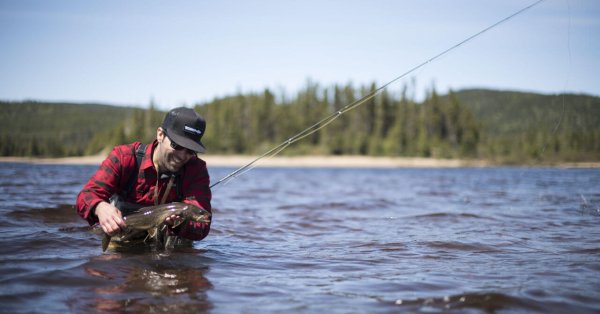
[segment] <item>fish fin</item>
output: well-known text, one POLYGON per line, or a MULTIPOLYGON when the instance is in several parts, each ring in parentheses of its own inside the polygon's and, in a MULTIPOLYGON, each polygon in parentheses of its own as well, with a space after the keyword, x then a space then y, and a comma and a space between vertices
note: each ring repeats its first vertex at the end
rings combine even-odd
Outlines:
POLYGON ((102 242, 102 251, 105 252, 109 245, 111 238, 112 237, 105 233, 102 242))
POLYGON ((186 222, 187 222, 187 219, 181 218, 183 217, 178 217, 178 219, 176 219, 173 223, 173 224, 170 228, 172 229, 177 227, 186 222))
POLYGON ((169 238, 168 233, 169 227, 165 224, 163 224, 156 228, 156 247, 160 249, 165 249, 167 248, 168 238, 169 238))
POLYGON ((150 243, 150 242, 155 240, 157 235, 157 228, 154 228, 147 230, 147 234, 144 240, 144 243, 150 243))

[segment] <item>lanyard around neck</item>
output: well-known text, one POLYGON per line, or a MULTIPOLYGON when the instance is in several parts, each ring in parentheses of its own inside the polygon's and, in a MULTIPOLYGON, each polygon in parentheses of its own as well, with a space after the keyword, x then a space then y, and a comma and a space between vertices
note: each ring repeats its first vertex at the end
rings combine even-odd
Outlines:
POLYGON ((171 175, 168 183, 163 195, 162 199, 160 203, 158 202, 159 190, 159 183, 160 177, 159 172, 157 167, 157 175, 156 186, 154 192, 154 201, 155 205, 159 205, 164 204, 172 187, 174 181, 175 175, 171 175))

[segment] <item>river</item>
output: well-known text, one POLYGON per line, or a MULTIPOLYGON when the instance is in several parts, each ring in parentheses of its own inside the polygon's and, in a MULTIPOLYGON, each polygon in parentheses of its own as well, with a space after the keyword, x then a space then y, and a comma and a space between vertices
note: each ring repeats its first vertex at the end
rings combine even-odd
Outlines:
MULTIPOLYGON (((404 313, 420 312, 483 313, 600 313, 600 169, 508 168, 329 169, 325 168, 257 168, 213 190, 213 225, 208 237, 191 248, 166 251, 127 252, 101 251, 100 239, 77 214, 73 206, 78 192, 97 167, 76 165, 38 165, 0 162, 0 313, 88 313, 92 312, 197 313, 404 313)), ((234 169, 208 168, 214 182, 234 169)))

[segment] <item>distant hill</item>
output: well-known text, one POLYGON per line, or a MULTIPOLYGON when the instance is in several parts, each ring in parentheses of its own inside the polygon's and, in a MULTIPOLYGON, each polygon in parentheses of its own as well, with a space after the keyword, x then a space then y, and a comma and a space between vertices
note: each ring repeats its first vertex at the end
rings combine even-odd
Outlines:
POLYGON ((497 135, 511 135, 524 132, 532 128, 546 128, 552 131, 559 121, 563 129, 577 129, 583 131, 597 129, 600 125, 600 97, 570 94, 550 95, 510 91, 502 91, 479 89, 468 89, 454 92, 461 104, 468 107, 482 125, 484 131, 492 136, 497 135))
MULTIPOLYGON (((538 161, 600 161, 600 97, 573 94, 557 95, 478 89, 454 91, 447 95, 436 95, 434 91, 422 104, 404 98, 396 99, 385 92, 286 150, 287 154, 354 154, 392 156, 415 156, 449 158, 484 158, 506 163, 534 163, 538 161)), ((0 156, 76 156, 97 153, 118 144, 139 140, 148 142, 153 139, 165 113, 155 109, 152 104, 146 109, 98 104, 56 103, 34 101, 14 102, 0 102, 0 156)), ((203 140, 211 153, 248 154, 261 153, 358 98, 374 88, 374 84, 366 87, 338 86, 323 89, 313 84, 284 103, 276 103, 277 98, 266 89, 263 93, 229 96, 206 103, 196 105, 195 109, 207 118, 207 133, 203 140)))
POLYGON ((96 133, 104 129, 112 129, 121 124, 126 119, 132 115, 135 108, 96 104, 55 103, 34 101, 14 102, 0 101, 0 153, 4 156, 74 156, 83 155, 90 141, 96 133))
POLYGON ((473 113, 480 125, 488 146, 494 143, 501 147, 491 148, 491 154, 503 155, 508 154, 508 150, 519 151, 518 145, 529 144, 529 147, 524 147, 520 149, 530 150, 531 155, 541 154, 542 148, 547 158, 554 151, 561 151, 559 160, 600 160, 600 97, 574 94, 545 95, 533 93, 479 89, 469 89, 454 92, 462 105, 466 107, 473 113), (537 148, 538 152, 531 152, 537 148))

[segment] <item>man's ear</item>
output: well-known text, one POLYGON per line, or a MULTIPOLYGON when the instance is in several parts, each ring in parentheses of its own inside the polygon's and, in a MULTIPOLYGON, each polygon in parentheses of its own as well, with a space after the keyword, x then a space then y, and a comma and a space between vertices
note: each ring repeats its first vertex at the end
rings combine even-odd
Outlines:
POLYGON ((161 128, 163 127, 158 127, 157 129, 157 133, 156 137, 159 142, 162 142, 164 140, 165 134, 163 129, 161 128))

